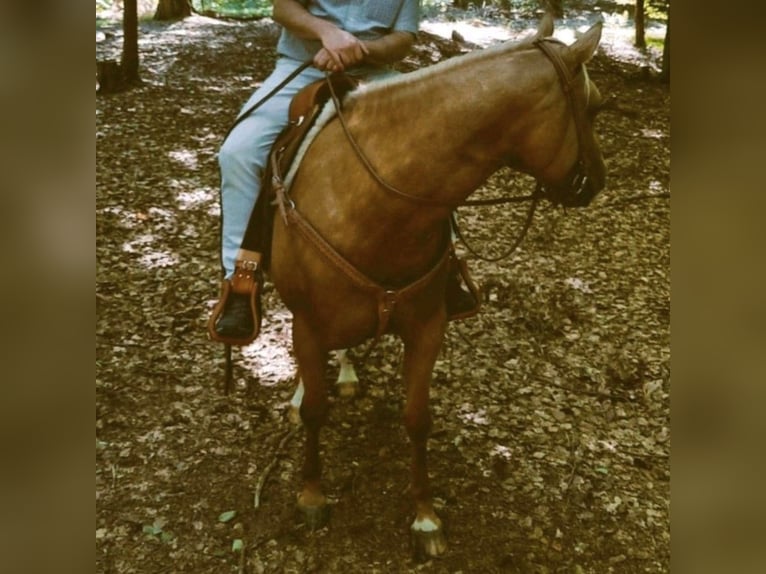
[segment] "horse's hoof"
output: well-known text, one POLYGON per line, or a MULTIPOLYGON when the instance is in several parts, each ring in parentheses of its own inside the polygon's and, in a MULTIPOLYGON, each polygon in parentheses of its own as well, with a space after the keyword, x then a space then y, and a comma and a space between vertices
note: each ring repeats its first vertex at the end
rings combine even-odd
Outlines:
POLYGON ((435 522, 429 519, 420 520, 416 520, 411 527, 411 532, 413 547, 413 551, 416 559, 421 560, 441 556, 446 550, 447 546, 441 522, 437 517, 435 522))
POLYGON ((345 381, 341 382, 339 381, 336 385, 336 389, 339 396, 345 399, 353 398, 357 394, 358 386, 358 382, 355 380, 351 381, 345 381))
POLYGON ((320 506, 303 506, 299 504, 298 508, 308 530, 313 531, 320 529, 328 523, 330 514, 329 505, 325 504, 320 506))

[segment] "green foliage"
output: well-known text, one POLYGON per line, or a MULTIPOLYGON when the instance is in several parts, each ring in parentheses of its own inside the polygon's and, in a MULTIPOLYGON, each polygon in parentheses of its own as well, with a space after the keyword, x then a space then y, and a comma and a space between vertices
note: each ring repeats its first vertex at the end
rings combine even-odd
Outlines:
POLYGON ((192 0, 192 5, 196 11, 206 13, 211 12, 221 16, 238 17, 261 17, 270 16, 272 11, 272 3, 267 0, 192 0))
MULTIPOLYGON (((102 19, 104 23, 116 20, 121 20, 123 12, 123 0, 96 0, 96 15, 97 19, 102 19)), ((137 0, 137 11, 139 19, 143 20, 152 18, 156 9, 158 4, 158 0, 137 0)))
POLYGON ((646 4, 646 15, 648 18, 660 20, 666 20, 669 12, 669 0, 648 0, 646 4))
POLYGON ((645 40, 646 40, 647 47, 651 47, 655 48, 659 51, 663 51, 665 42, 664 38, 658 38, 647 36, 645 40))
POLYGON ((176 536, 171 532, 163 530, 166 522, 163 518, 156 518, 152 524, 145 524, 142 529, 143 533, 150 537, 158 540, 164 543, 168 543, 174 540, 176 536))
MULTIPOLYGON (((272 15, 272 2, 268 0, 192 0, 192 6, 195 11, 205 13, 237 18, 258 18, 272 15)), ((121 15, 123 6, 122 0, 96 0, 96 16, 108 18, 121 15)), ((152 18, 159 0, 138 0, 138 9, 139 17, 152 18)))

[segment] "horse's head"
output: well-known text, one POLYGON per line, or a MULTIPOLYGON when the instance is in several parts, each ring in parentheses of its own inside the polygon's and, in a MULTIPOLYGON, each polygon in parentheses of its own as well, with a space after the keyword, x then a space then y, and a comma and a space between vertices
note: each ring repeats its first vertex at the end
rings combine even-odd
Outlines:
POLYGON ((547 58, 558 78, 554 96, 549 98, 548 119, 538 126, 537 142, 543 142, 534 174, 542 185, 544 196, 554 203, 572 207, 586 207, 605 185, 605 166, 593 127, 593 120, 603 104, 602 96, 588 75, 585 64, 594 55, 601 36, 601 23, 595 24, 573 44, 568 46, 549 37, 553 29, 552 20, 546 16, 541 24, 534 44, 547 58), (554 126, 549 122, 558 122, 559 126, 554 126), (553 138, 551 134, 564 134, 553 138))

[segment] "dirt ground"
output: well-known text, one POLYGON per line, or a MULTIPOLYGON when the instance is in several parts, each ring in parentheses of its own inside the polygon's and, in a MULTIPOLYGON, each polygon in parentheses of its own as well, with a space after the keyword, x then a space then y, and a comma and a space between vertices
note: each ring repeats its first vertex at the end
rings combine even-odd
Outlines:
MULTIPOLYGON (((359 369, 362 394, 349 402, 334 396, 329 422, 323 433, 324 485, 333 502, 330 526, 310 533, 295 514, 303 438, 286 416, 293 385, 289 314, 268 288, 264 332, 256 342, 236 354, 235 390, 228 398, 219 391, 223 373, 222 347, 207 341, 204 324, 218 291, 218 175, 215 154, 235 112, 273 65, 275 29, 266 22, 227 22, 197 17, 178 23, 141 25, 142 88, 97 98, 97 237, 96 572, 109 573, 401 572, 622 573, 669 571, 669 261, 670 94, 643 61, 626 59, 602 49, 588 68, 595 83, 617 103, 597 123, 608 168, 608 188, 586 210, 541 209, 525 242, 510 258, 495 264, 469 260, 487 300, 480 317, 452 325, 434 373, 432 404, 435 426, 430 443, 430 468, 438 510, 446 523, 449 547, 443 558, 418 563, 410 552, 409 448, 401 421, 400 342, 387 336, 359 369)), ((524 217, 522 208, 460 209, 464 232, 481 252, 498 253, 516 237, 524 217)), ((425 35, 404 68, 415 68, 466 49, 425 35)), ((530 182, 501 171, 478 194, 489 196, 530 182)), ((114 57, 120 46, 119 30, 105 29, 96 50, 100 57, 114 57)))

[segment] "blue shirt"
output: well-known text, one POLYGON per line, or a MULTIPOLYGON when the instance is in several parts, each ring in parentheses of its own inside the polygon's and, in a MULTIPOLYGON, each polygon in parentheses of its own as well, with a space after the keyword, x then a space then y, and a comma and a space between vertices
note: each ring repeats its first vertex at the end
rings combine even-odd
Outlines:
MULTIPOLYGON (((308 10, 313 15, 333 23, 342 29, 365 41, 377 39, 393 31, 402 31, 417 34, 420 16, 418 0, 384 0, 380 1, 328 0, 299 0, 308 10)), ((317 40, 308 40, 300 38, 283 27, 277 46, 277 54, 301 61, 310 61, 321 47, 321 42, 317 40)))

